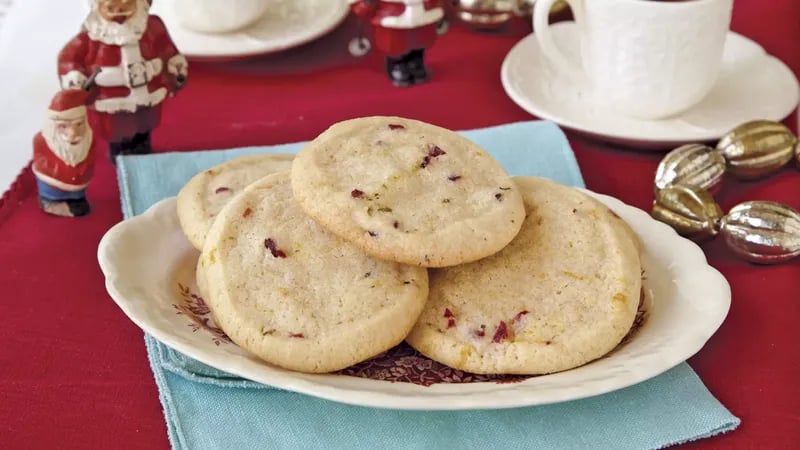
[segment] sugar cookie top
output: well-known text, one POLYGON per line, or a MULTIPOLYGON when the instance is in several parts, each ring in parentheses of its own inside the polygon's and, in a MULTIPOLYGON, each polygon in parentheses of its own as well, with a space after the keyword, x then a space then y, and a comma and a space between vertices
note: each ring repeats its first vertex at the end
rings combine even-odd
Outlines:
POLYGON ((377 259, 369 256, 353 245, 320 227, 302 211, 292 198, 288 171, 265 177, 248 187, 225 206, 209 232, 198 266, 205 271, 204 290, 215 320, 234 342, 272 364, 304 372, 327 372, 341 369, 374 356, 400 343, 414 325, 427 297, 427 273, 425 269, 377 259))
POLYGON ((185 234, 195 248, 201 250, 208 231, 217 215, 222 208, 234 195, 242 190, 251 183, 269 174, 289 169, 294 155, 286 154, 264 154, 236 158, 213 167, 197 174, 182 188, 177 197, 177 210, 181 226, 185 234))
POLYGON ((377 257, 425 267, 441 267, 472 261, 492 254, 503 248, 519 231, 524 215, 521 197, 504 169, 485 151, 469 140, 454 132, 422 122, 396 117, 371 117, 345 121, 331 127, 301 150, 292 166, 292 185, 295 197, 303 209, 320 224, 377 257))
POLYGON ((523 177, 514 179, 523 196, 528 214, 518 236, 502 251, 490 257, 469 264, 431 271, 429 301, 407 341, 423 354, 448 366, 475 373, 542 374, 573 368, 600 357, 612 350, 631 328, 640 299, 641 271, 638 252, 627 225, 603 204, 574 189, 541 178, 523 177))

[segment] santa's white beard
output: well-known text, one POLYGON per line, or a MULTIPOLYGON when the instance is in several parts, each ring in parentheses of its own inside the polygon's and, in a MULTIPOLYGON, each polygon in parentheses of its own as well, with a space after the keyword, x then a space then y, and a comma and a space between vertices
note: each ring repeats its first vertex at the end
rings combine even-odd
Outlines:
POLYGON ((108 45, 123 45, 136 43, 140 40, 146 29, 149 12, 149 3, 145 0, 138 0, 136 12, 122 24, 112 21, 108 21, 101 16, 93 4, 91 12, 83 24, 84 28, 88 33, 90 39, 101 42, 108 45))
POLYGON ((92 131, 88 130, 79 143, 73 144, 63 139, 56 133, 51 134, 49 139, 46 136, 45 140, 53 153, 66 164, 73 167, 83 162, 87 158, 92 142, 92 131))

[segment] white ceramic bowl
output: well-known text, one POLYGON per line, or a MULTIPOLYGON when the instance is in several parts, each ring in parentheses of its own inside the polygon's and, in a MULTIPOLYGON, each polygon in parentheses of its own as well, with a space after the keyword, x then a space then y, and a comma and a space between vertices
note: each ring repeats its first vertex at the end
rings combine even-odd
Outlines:
POLYGON ((176 17, 183 26, 194 31, 206 33, 224 33, 239 30, 252 24, 262 17, 270 7, 272 0, 171 0, 176 17))

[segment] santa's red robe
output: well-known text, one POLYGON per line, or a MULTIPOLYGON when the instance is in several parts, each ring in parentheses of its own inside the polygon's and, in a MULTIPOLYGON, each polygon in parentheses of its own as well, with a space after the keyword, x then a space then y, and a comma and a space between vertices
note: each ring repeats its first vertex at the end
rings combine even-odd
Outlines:
POLYGON ((160 118, 160 106, 164 99, 178 88, 176 73, 170 73, 170 65, 175 62, 186 64, 185 58, 179 54, 160 17, 150 15, 147 20, 146 29, 138 42, 124 45, 114 45, 91 39, 87 31, 81 32, 66 45, 58 56, 58 74, 63 88, 81 88, 82 83, 97 69, 102 69, 95 79, 96 87, 96 101, 89 107, 99 114, 102 129, 98 130, 111 143, 137 133, 149 132, 158 125, 160 118))
POLYGON ((33 170, 36 175, 43 175, 47 178, 41 177, 44 182, 60 190, 67 191, 76 191, 84 188, 92 178, 94 167, 94 143, 90 147, 85 158, 74 166, 68 164, 52 151, 41 132, 36 134, 33 140, 33 170), (56 182, 51 182, 48 178, 56 182))
POLYGON ((376 48, 387 56, 398 57, 416 49, 427 49, 433 45, 437 37, 436 26, 445 17, 441 0, 376 0, 372 1, 360 0, 351 4, 353 12, 358 16, 368 21, 373 27, 373 43, 376 48))

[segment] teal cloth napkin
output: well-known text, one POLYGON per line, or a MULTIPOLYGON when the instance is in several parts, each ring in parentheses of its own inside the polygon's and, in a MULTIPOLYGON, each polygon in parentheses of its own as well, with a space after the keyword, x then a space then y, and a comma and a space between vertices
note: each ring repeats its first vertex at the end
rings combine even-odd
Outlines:
MULTIPOLYGON (((660 376, 631 387, 592 398, 544 406, 512 409, 446 412, 398 411, 350 406, 276 389, 216 370, 171 349, 146 334, 146 346, 167 423, 170 442, 175 449, 341 449, 360 448, 435 449, 455 448, 466 449, 502 448, 507 449, 650 449, 698 439, 735 429, 741 422, 716 400, 689 366, 683 363, 660 376)), ((142 213, 157 201, 174 195, 196 173, 231 158, 248 154, 298 151, 303 143, 279 146, 121 157, 117 163, 123 212, 126 218, 142 213)), ((489 152, 513 175, 542 175, 568 185, 583 186, 583 181, 573 153, 559 128, 550 122, 524 122, 462 132, 489 152)))

